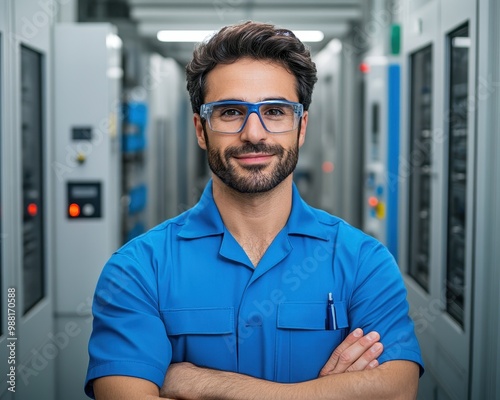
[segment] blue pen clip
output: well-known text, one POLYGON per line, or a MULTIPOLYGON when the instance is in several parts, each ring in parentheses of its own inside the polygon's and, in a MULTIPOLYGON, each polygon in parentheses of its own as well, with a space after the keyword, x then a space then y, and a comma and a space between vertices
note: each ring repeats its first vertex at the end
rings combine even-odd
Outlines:
POLYGON ((331 292, 328 294, 327 309, 326 326, 326 330, 337 330, 337 322, 333 297, 333 295, 331 292))

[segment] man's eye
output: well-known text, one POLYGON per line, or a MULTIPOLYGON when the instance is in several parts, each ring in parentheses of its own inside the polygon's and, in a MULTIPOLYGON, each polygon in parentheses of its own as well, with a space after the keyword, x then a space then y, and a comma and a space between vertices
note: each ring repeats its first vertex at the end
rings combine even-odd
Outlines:
POLYGON ((240 117, 245 114, 244 113, 243 111, 237 108, 230 108, 224 107, 226 108, 221 107, 221 108, 215 108, 212 115, 217 118, 231 118, 240 117))
POLYGON ((227 110, 223 110, 221 113, 222 116, 236 116, 241 115, 241 112, 239 110, 235 109, 225 109, 227 110))
POLYGON ((283 115, 284 113, 281 109, 277 109, 277 108, 275 109, 271 109, 267 111, 267 114, 276 116, 283 115))

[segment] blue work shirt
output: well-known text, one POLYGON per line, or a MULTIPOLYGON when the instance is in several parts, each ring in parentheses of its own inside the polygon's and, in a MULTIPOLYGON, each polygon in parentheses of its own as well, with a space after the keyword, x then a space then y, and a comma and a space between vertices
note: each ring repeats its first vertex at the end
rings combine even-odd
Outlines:
POLYGON ((380 333, 385 352, 378 358, 380 363, 391 360, 410 360, 422 365, 420 350, 408 312, 405 287, 397 265, 388 250, 377 241, 338 218, 308 206, 293 186, 292 207, 288 221, 268 248, 256 268, 225 226, 212 196, 212 182, 208 183, 198 205, 179 216, 163 223, 125 245, 112 256, 104 268, 96 288, 93 306, 94 324, 89 346, 90 360, 85 389, 88 395, 93 396, 92 379, 109 375, 124 375, 147 379, 161 386, 170 363, 187 361, 199 366, 240 373, 278 382, 298 382, 317 378, 320 370, 335 349, 353 329, 360 327, 365 333, 374 330, 380 333), (326 329, 328 293, 333 294, 337 330, 326 329))

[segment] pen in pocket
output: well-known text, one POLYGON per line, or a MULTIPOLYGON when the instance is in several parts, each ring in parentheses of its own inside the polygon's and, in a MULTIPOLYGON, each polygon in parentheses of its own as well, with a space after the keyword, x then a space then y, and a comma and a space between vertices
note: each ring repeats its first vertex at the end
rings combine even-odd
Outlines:
POLYGON ((337 322, 336 318, 335 307, 333 298, 333 294, 330 292, 328 295, 327 307, 326 316, 326 330, 337 330, 337 322))

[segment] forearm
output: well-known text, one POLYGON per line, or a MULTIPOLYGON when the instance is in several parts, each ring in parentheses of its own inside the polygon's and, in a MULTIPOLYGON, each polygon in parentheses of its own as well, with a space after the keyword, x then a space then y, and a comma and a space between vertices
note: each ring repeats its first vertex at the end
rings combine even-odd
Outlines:
POLYGON ((381 365, 375 369, 339 374, 329 375, 318 379, 296 384, 288 385, 287 389, 292 388, 288 399, 295 400, 313 398, 318 400, 351 399, 355 399, 386 400, 390 399, 399 400, 412 400, 416 398, 418 386, 418 377, 419 373, 417 365, 406 361, 394 361, 381 365))
POLYGON ((317 400, 354 399, 415 399, 418 382, 418 366, 410 362, 400 361, 393 361, 386 365, 382 365, 373 370, 330 375, 310 381, 293 384, 282 384, 258 379, 235 373, 199 368, 191 365, 183 366, 168 377, 161 394, 168 397, 198 400, 289 400, 300 400, 313 398, 317 400))
POLYGON ((172 364, 167 374, 167 378, 160 392, 160 397, 165 397, 194 400, 226 400, 224 399, 237 400, 241 399, 248 400, 280 399, 285 397, 277 397, 280 390, 283 389, 282 385, 276 383, 255 378, 241 374, 204 368, 200 368, 190 364, 186 366, 182 365, 172 364), (175 368, 175 372, 171 371, 175 368))

